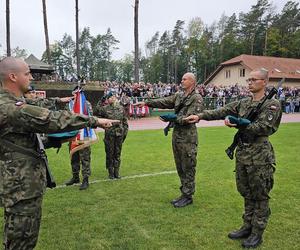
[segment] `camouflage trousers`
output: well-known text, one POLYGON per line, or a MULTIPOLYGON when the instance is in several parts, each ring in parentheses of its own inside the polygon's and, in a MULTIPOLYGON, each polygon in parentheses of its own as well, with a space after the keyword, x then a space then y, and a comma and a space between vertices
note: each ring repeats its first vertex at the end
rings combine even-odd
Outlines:
POLYGON ((123 136, 107 135, 105 135, 104 141, 105 145, 106 159, 106 168, 108 169, 112 168, 116 169, 120 168, 121 158, 121 153, 123 141, 123 136))
POLYGON ((173 140, 172 145, 173 149, 173 153, 175 161, 177 172, 181 182, 181 186, 180 188, 182 195, 186 196, 187 197, 192 197, 195 191, 195 177, 197 161, 197 144, 195 143, 187 143, 177 142, 173 140))
POLYGON ((84 178, 89 177, 91 173, 90 165, 91 159, 91 149, 90 147, 86 147, 76 152, 72 155, 71 161, 72 171, 73 175, 79 175, 80 169, 80 162, 82 167, 81 169, 83 179, 84 178))
POLYGON ((244 198, 244 212, 243 217, 244 225, 252 228, 252 232, 256 233, 261 235, 265 229, 267 225, 268 219, 270 215, 269 200, 270 199, 269 194, 273 186, 274 181, 273 176, 275 169, 272 164, 264 165, 244 165, 240 163, 236 163, 236 180, 237 188, 239 192, 244 198))
POLYGON ((38 239, 39 231, 41 220, 41 216, 42 208, 41 210, 42 202, 42 196, 34 198, 20 201, 11 207, 5 208, 4 215, 5 226, 4 227, 4 240, 3 242, 5 250, 29 250, 34 249, 37 243, 38 239))

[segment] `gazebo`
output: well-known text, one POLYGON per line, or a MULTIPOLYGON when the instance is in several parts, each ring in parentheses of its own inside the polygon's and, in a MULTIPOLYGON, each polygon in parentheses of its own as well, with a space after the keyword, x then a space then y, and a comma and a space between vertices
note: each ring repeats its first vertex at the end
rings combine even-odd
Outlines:
POLYGON ((25 62, 28 64, 31 71, 31 73, 36 74, 34 73, 45 74, 52 74, 50 73, 54 72, 54 66, 41 61, 32 54, 27 58, 26 57, 25 62))

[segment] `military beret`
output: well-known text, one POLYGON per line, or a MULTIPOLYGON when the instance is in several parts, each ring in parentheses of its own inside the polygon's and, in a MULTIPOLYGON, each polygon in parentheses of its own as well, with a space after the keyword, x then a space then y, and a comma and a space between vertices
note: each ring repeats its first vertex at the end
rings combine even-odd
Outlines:
POLYGON ((165 115, 161 115, 160 118, 162 121, 167 122, 175 122, 177 118, 177 115, 175 114, 167 114, 165 115))
POLYGON ((225 119, 227 119, 231 122, 230 123, 238 125, 236 126, 238 127, 244 127, 248 126, 251 122, 250 120, 243 118, 239 118, 229 115, 228 117, 227 115, 225 119))

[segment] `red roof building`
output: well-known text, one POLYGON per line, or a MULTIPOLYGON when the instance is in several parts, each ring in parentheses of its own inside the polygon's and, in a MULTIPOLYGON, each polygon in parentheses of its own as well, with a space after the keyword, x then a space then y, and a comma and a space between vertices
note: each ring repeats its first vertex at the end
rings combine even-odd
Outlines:
POLYGON ((270 84, 276 85, 283 77, 285 79, 283 86, 296 86, 300 87, 300 59, 288 58, 273 57, 263 56, 255 56, 242 54, 242 55, 236 57, 222 63, 219 66, 204 82, 204 84, 210 84, 218 86, 224 86, 237 84, 240 85, 247 85, 246 80, 252 70, 261 68, 265 69, 269 71, 269 80, 270 84))

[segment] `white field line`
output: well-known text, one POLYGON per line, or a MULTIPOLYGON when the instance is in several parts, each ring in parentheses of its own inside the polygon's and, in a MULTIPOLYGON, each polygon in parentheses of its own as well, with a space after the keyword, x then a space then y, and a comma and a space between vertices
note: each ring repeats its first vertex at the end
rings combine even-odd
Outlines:
MULTIPOLYGON (((129 179, 133 179, 147 177, 157 176, 162 175, 166 175, 178 173, 175 171, 164 171, 162 172, 151 173, 145 174, 133 175, 129 176, 125 176, 120 179, 116 180, 107 179, 95 180, 88 182, 91 184, 102 182, 109 182, 120 181, 129 179)), ((58 185, 53 189, 59 189, 68 187, 65 185, 58 185)), ((80 185, 80 183, 79 184, 75 184, 76 186, 80 185)))

